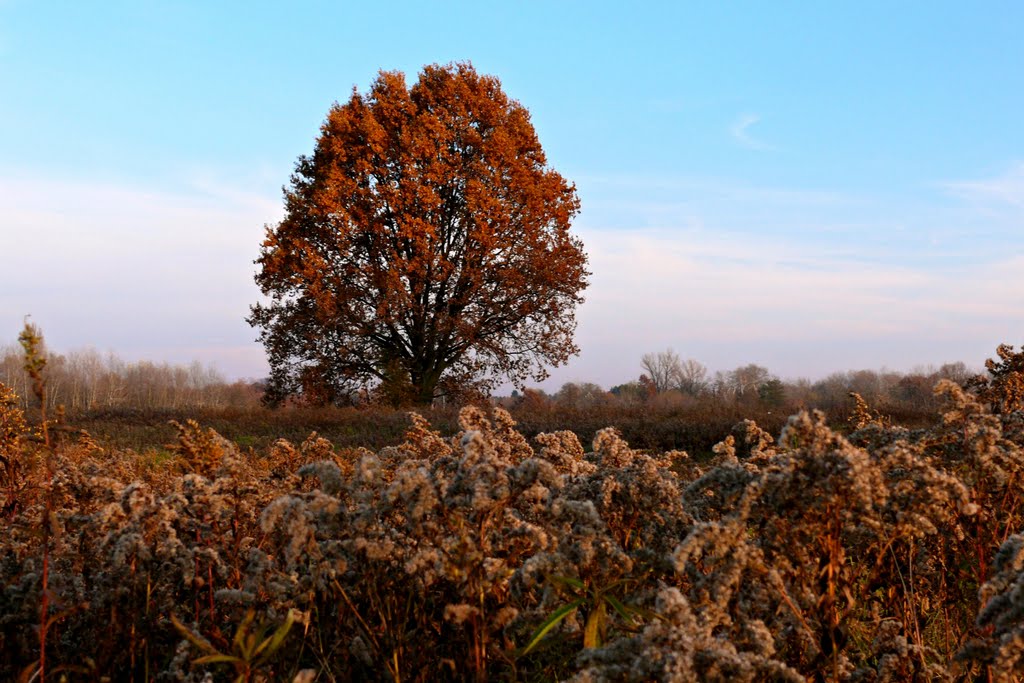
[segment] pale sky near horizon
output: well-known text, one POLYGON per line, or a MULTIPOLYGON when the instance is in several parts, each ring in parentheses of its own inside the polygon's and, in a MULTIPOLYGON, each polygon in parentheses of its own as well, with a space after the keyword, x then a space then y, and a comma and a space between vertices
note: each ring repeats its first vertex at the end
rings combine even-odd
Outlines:
POLYGON ((59 352, 90 346, 131 359, 212 363, 229 377, 260 377, 267 371, 263 352, 244 318, 259 295, 251 277, 265 225, 281 218, 281 191, 298 156, 310 152, 330 104, 368 86, 380 69, 404 71, 411 82, 424 64, 466 60, 501 79, 506 92, 528 108, 551 166, 576 183, 583 207, 574 227, 590 255, 591 285, 578 312, 580 356, 553 372, 547 390, 569 381, 592 381, 607 387, 637 377, 642 353, 670 348, 717 371, 757 362, 784 378, 819 377, 847 368, 899 369, 958 360, 978 368, 999 343, 1024 344, 1024 4, 1017 2, 698 3, 544 2, 495 3, 43 2, 0 0, 0 344, 14 343, 27 313, 59 352))

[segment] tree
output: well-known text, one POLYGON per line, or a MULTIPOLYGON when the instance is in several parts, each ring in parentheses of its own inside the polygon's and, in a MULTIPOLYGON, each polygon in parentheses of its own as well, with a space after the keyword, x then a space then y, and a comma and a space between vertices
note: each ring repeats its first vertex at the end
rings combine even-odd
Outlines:
POLYGON ((707 378, 707 368, 702 364, 694 359, 688 359, 681 364, 679 371, 679 375, 677 387, 682 393, 694 396, 698 396, 707 390, 708 385, 707 378))
POLYGON ((696 396, 707 389, 707 368, 699 362, 691 358, 683 361, 677 353, 668 347, 665 351, 645 354, 641 360, 641 366, 646 371, 645 375, 655 388, 655 393, 662 393, 674 389, 684 394, 696 396))
POLYGON ((765 405, 772 407, 780 407, 784 404, 786 397, 786 389, 784 384, 779 378, 772 378, 762 383, 758 388, 758 394, 761 402, 765 405))
MULTIPOLYGON (((653 385, 648 389, 647 385, 639 381, 632 381, 619 385, 613 386, 608 392, 617 398, 620 403, 627 405, 632 405, 645 402, 650 399, 653 392, 653 385)), ((641 375, 641 379, 649 381, 645 375, 641 375)))
POLYGON ((943 379, 948 379, 962 386, 968 382, 975 374, 961 361, 957 361, 943 364, 937 372, 938 376, 943 379))
POLYGON ((571 382, 563 384, 553 398, 559 405, 570 408, 583 409, 604 404, 609 400, 609 394, 596 384, 587 382, 580 383, 571 382))
POLYGON ((338 400, 359 388, 373 386, 393 402, 426 402, 469 386, 488 392, 503 377, 520 386, 528 378, 540 381, 547 376, 546 365, 557 366, 579 351, 573 341, 576 309, 589 276, 583 244, 568 231, 580 205, 573 185, 549 167, 526 109, 504 93, 497 78, 478 74, 469 63, 425 67, 411 89, 400 72, 381 72, 365 96, 354 90, 349 101, 331 108, 311 156, 300 157, 285 193, 285 218, 266 233, 255 278, 268 302, 253 306, 248 322, 259 329, 271 368, 267 399, 272 404, 299 393, 322 402, 338 400))
POLYGON ((728 374, 728 380, 731 386, 732 395, 740 400, 758 395, 758 390, 761 385, 771 379, 771 374, 767 368, 754 364, 750 364, 737 368, 728 374))
POLYGON ((661 352, 644 354, 641 360, 642 368, 646 371, 646 375, 653 384, 657 393, 661 393, 675 387, 681 381, 681 361, 679 356, 670 348, 661 352))

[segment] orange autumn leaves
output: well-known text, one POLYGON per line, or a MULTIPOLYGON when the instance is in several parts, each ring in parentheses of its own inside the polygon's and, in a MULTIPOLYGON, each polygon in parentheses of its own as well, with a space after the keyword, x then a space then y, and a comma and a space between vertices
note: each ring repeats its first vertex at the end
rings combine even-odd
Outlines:
POLYGON ((336 402, 358 388, 372 387, 390 402, 428 402, 435 397, 488 388, 501 379, 544 378, 546 366, 564 363, 574 352, 575 309, 587 284, 587 259, 580 241, 569 232, 580 206, 573 185, 549 167, 526 109, 503 92, 497 78, 478 74, 470 64, 426 67, 410 88, 400 72, 382 72, 365 95, 354 91, 349 101, 331 108, 312 155, 300 157, 285 196, 286 217, 266 235, 256 280, 271 302, 254 306, 249 322, 260 328, 272 369, 272 401, 298 394, 336 402))

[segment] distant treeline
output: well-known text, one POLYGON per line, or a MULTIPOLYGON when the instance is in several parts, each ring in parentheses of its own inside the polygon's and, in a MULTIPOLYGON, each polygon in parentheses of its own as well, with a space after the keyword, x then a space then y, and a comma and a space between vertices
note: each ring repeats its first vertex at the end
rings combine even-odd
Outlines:
MULTIPOLYGON (((533 388, 493 401, 517 412, 544 412, 551 409, 604 412, 639 407, 657 414, 731 408, 762 413, 769 411, 787 414, 806 408, 819 408, 834 416, 847 413, 851 406, 850 392, 858 393, 873 408, 898 418, 933 414, 939 403, 932 391, 938 380, 949 379, 961 385, 977 374, 961 362, 910 372, 861 370, 838 372, 820 380, 782 380, 760 365, 752 364, 710 374, 704 366, 691 358, 683 362, 671 350, 643 356, 639 379, 606 389, 589 382, 568 382, 552 394, 533 388)), ((50 405, 63 405, 69 413, 111 409, 154 410, 184 410, 196 408, 249 409, 259 407, 264 385, 258 381, 228 381, 214 368, 195 361, 186 365, 123 360, 115 354, 86 349, 61 354, 49 352, 46 373, 50 405)), ((16 391, 27 410, 31 395, 21 347, 13 345, 0 348, 0 382, 16 391)))
POLYGON ((806 379, 782 380, 765 367, 752 364, 710 374, 703 365, 692 359, 682 361, 670 351, 645 355, 641 366, 645 372, 636 380, 606 389, 594 384, 583 382, 568 383, 552 394, 533 389, 514 393, 512 398, 500 402, 511 409, 524 404, 540 407, 544 405, 578 410, 608 406, 642 406, 656 413, 690 409, 697 407, 741 408, 746 411, 791 413, 801 409, 819 408, 833 415, 844 414, 852 408, 851 393, 859 394, 872 408, 899 416, 931 415, 941 404, 933 388, 941 380, 950 380, 961 385, 979 374, 961 362, 947 363, 938 368, 925 368, 909 372, 862 370, 838 372, 816 381, 806 379))
MULTIPOLYGON (((103 354, 93 349, 85 349, 62 354, 48 352, 46 370, 48 402, 52 406, 62 405, 70 412, 115 408, 140 409, 243 408, 259 406, 262 389, 258 383, 243 381, 229 382, 215 369, 195 361, 187 365, 176 365, 146 361, 128 362, 111 353, 103 354)), ((21 348, 12 345, 0 349, 0 382, 16 391, 26 409, 32 394, 28 377, 24 370, 24 354, 21 348)))

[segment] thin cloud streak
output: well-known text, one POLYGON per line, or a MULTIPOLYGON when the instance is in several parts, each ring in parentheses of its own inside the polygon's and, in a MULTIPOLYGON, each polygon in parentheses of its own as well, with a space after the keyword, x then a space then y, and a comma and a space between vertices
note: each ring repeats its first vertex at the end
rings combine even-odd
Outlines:
POLYGON ((1017 161, 1004 173, 996 177, 977 180, 944 182, 940 185, 954 195, 973 203, 993 207, 1013 207, 1017 209, 1024 209, 1024 162, 1017 161))
POLYGON ((778 242, 814 244, 816 256, 822 249, 870 261, 939 266, 965 263, 986 263, 997 257, 1024 252, 1014 237, 1020 234, 1020 214, 1013 202, 1018 177, 1011 173, 990 182, 957 183, 955 192, 949 183, 927 185, 932 194, 903 200, 887 194, 765 185, 721 178, 596 175, 584 175, 578 179, 584 209, 580 220, 595 228, 629 231, 670 227, 684 241, 692 229, 732 235, 735 240, 770 235, 778 242))
POLYGON ((108 183, 16 178, 0 174, 1 251, 10 255, 0 276, 0 341, 14 339, 26 313, 41 325, 53 347, 64 350, 91 345, 158 361, 146 349, 158 349, 168 360, 187 361, 182 354, 196 348, 198 360, 216 363, 234 376, 262 376, 267 370, 253 332, 244 321, 250 305, 260 298, 253 276, 264 224, 280 218, 280 203, 244 188, 217 187, 213 183, 185 192, 160 192, 108 183), (257 349, 259 353, 240 353, 239 348, 257 349))
POLYGON ((634 378, 630 362, 646 352, 670 346, 716 369, 730 369, 749 362, 760 362, 782 376, 819 377, 830 372, 854 368, 868 347, 876 349, 870 366, 903 366, 959 360, 980 365, 979 348, 990 354, 995 345, 1024 326, 1024 293, 1005 284, 1011 273, 1024 271, 1024 255, 968 266, 938 269, 875 262, 776 239, 730 239, 706 232, 690 232, 684 237, 669 229, 622 232, 583 229, 580 234, 590 253, 593 282, 579 316, 578 340, 584 355, 565 369, 556 370, 544 387, 555 390, 563 381, 588 379, 607 386, 634 378), (890 356, 879 356, 878 347, 891 349, 890 356))
POLYGON ((774 151, 778 148, 752 136, 748 130, 761 121, 761 116, 754 114, 743 114, 730 126, 730 133, 733 139, 740 145, 748 149, 760 151, 774 151))

